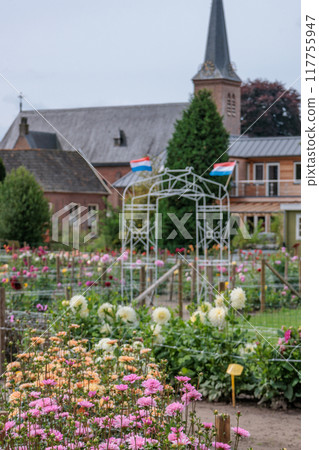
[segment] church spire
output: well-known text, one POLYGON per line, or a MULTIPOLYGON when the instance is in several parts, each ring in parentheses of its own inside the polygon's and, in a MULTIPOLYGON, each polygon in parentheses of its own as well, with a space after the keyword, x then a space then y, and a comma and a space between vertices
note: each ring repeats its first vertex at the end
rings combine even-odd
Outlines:
POLYGON ((199 79, 222 79, 236 81, 241 81, 235 72, 231 64, 230 59, 225 20, 222 0, 213 0, 211 11, 207 41, 205 59, 198 73, 195 75, 194 80, 199 79))
POLYGON ((241 93, 241 81, 235 72, 231 64, 230 60, 225 20, 222 0, 213 0, 211 11, 207 42, 206 48, 205 59, 198 72, 193 79, 195 91, 195 93, 203 89, 210 91, 213 99, 221 116, 222 116, 224 125, 230 134, 235 135, 239 135, 240 131, 240 115, 241 93))

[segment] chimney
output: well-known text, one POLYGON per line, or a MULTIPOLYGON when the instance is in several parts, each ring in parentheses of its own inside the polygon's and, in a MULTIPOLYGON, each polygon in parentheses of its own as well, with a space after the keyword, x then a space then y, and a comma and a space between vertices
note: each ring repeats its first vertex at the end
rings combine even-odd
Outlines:
POLYGON ((20 136, 24 136, 28 134, 29 132, 29 125, 27 121, 27 117, 22 117, 19 126, 19 134, 20 136))

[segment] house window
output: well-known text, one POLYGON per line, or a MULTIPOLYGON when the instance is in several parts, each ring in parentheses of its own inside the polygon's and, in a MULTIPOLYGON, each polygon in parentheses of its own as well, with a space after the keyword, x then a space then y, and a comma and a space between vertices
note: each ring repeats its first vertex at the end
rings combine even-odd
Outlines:
POLYGON ((258 216, 257 219, 257 229, 260 229, 261 232, 264 232, 266 229, 266 225, 265 216, 258 216))
POLYGON ((91 228, 93 223, 97 221, 97 215, 99 208, 98 204, 89 204, 88 207, 88 213, 92 212, 92 217, 91 215, 88 219, 88 227, 91 228), (96 214, 93 214, 93 212, 96 212, 96 214))
POLYGON ((300 214, 296 214, 296 240, 301 240, 301 214, 299 213, 300 214))
POLYGON ((252 234, 254 233, 254 227, 255 229, 254 222, 254 216, 246 216, 246 221, 245 219, 246 225, 246 226, 248 230, 249 233, 252 234))
POLYGON ((232 115, 232 102, 230 92, 227 96, 227 115, 230 116, 232 115))
POLYGON ((250 163, 246 163, 246 180, 249 181, 250 179, 250 163))
POLYGON ((294 165, 294 183, 296 183, 300 184, 301 182, 301 163, 299 162, 295 162, 294 165))
POLYGON ((78 214, 78 210, 79 206, 78 204, 74 204, 74 205, 69 211, 69 221, 70 223, 74 223, 76 221, 78 214))
POLYGON ((257 163, 259 164, 254 164, 254 180, 260 182, 257 184, 261 184, 261 183, 264 179, 264 166, 265 165, 257 163))

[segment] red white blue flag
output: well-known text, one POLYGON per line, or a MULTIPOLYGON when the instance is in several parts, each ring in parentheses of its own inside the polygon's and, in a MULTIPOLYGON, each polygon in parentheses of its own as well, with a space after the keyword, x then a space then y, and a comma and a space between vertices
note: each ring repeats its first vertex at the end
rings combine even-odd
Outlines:
POLYGON ((145 157, 137 160, 134 160, 130 161, 131 168, 133 172, 142 171, 152 171, 152 169, 151 162, 149 157, 145 157))
POLYGON ((236 163, 234 160, 233 162, 229 162, 221 163, 214 164, 213 169, 210 173, 211 176, 218 176, 231 175, 234 169, 236 163))

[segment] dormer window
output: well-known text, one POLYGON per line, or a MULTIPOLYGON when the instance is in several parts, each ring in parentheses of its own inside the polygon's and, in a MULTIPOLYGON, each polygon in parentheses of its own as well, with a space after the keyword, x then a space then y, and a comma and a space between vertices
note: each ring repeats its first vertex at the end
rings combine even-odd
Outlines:
POLYGON ((126 136, 124 132, 124 131, 120 129, 118 137, 115 137, 114 140, 114 146, 120 147, 128 145, 127 144, 126 136))

